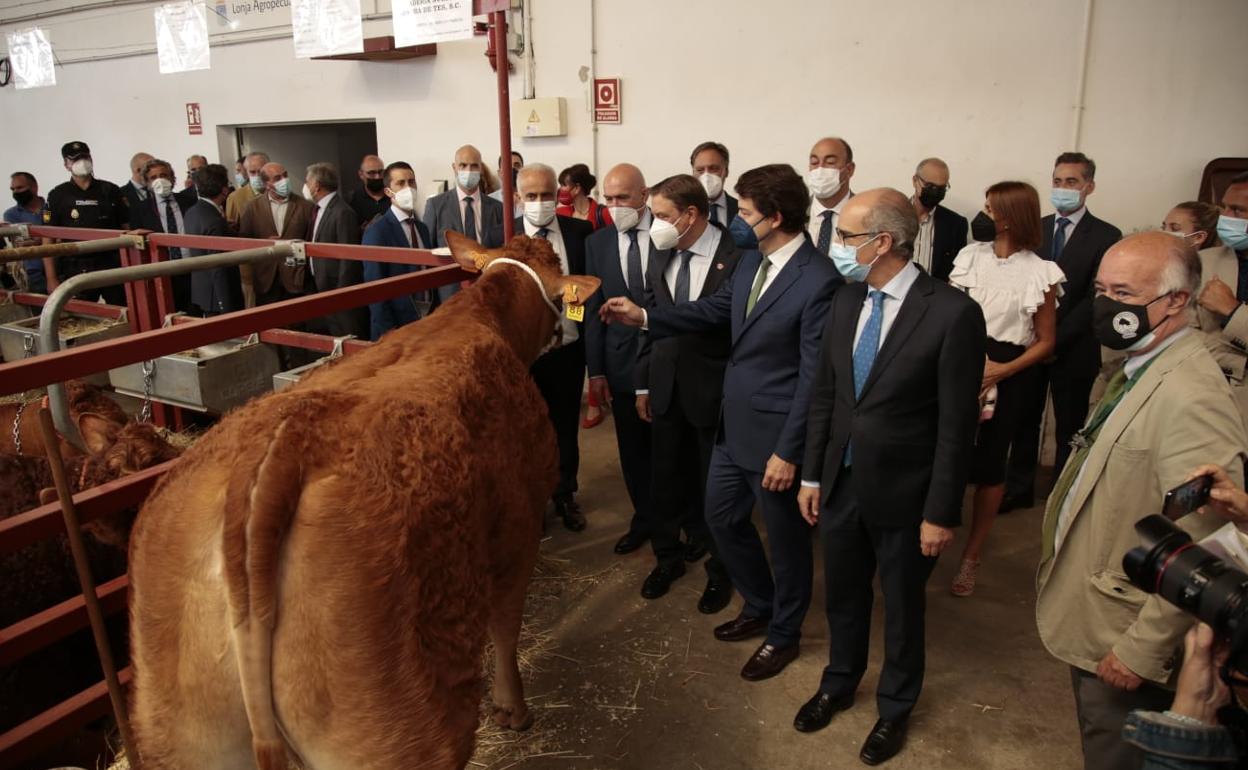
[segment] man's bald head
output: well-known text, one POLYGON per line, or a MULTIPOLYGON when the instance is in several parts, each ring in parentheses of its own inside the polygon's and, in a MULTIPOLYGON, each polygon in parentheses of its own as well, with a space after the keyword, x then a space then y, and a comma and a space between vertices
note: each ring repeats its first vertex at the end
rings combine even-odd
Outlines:
POLYGON ((452 169, 456 173, 457 185, 466 193, 472 193, 478 188, 483 168, 480 150, 471 145, 463 145, 456 151, 452 165, 452 169), (476 181, 466 185, 464 181, 471 181, 474 177, 476 181))
POLYGON ((1106 293, 1115 299, 1133 304, 1142 304, 1167 294, 1182 295, 1184 309, 1190 307, 1194 302, 1201 280, 1202 268, 1196 249, 1187 241, 1160 231, 1146 231, 1126 237, 1110 248, 1103 258, 1096 280, 1098 293, 1106 293), (1124 296, 1117 295, 1125 289, 1124 296))
MULTIPOLYGON (((842 231, 852 233, 868 233, 870 238, 888 236, 887 250, 879 253, 896 256, 904 260, 909 260, 913 252, 913 243, 918 231, 918 218, 909 200, 903 193, 891 188, 878 188, 860 193, 848 199, 842 211, 838 227, 842 231)), ((868 239, 853 239, 852 245, 859 246, 868 239)))
POLYGON ((646 201, 648 194, 643 173, 635 165, 628 163, 621 163, 611 168, 605 177, 603 183, 603 192, 605 201, 608 206, 618 206, 636 208, 640 208, 646 201))
POLYGON ((151 154, 144 152, 139 152, 132 156, 130 162, 130 166, 132 173, 132 178, 140 187, 146 183, 143 177, 143 170, 146 164, 155 158, 151 154))
POLYGON ((844 169, 853 163, 853 154, 852 150, 846 141, 839 137, 824 137, 816 142, 810 151, 810 168, 825 167, 844 169))
POLYGON ((469 145, 464 145, 457 149, 454 158, 454 163, 458 166, 461 164, 475 164, 479 169, 481 162, 481 153, 475 146, 469 145))

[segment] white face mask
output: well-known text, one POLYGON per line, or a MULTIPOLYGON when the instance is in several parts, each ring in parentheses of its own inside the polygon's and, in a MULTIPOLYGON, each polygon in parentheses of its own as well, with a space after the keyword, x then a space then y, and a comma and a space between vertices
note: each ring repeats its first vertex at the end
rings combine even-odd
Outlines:
POLYGON ((403 211, 410 213, 414 212, 416 205, 415 189, 412 187, 405 187, 395 192, 392 200, 393 204, 403 211))
POLYGON ((723 190, 723 178, 717 175, 708 172, 703 174, 698 178, 707 193, 709 199, 714 200, 719 197, 723 190))
POLYGON ((547 201, 526 201, 524 204, 524 217, 531 224, 536 227, 545 227, 553 220, 556 214, 556 210, 557 202, 553 200, 547 201))
POLYGON ((91 160, 86 158, 73 161, 71 165, 71 172, 74 176, 81 177, 88 177, 93 175, 93 164, 91 160))
POLYGON ((656 217, 653 221, 650 230, 651 241, 657 249, 664 250, 670 249, 676 246, 680 238, 690 231, 692 224, 683 232, 679 231, 674 223, 667 222, 656 217))
POLYGON ((613 206, 608 208, 609 214, 616 227, 619 232, 626 232, 634 228, 638 225, 641 214, 639 210, 631 207, 621 206, 613 206))
POLYGON ((809 189, 816 198, 825 199, 834 195, 843 187, 839 169, 823 167, 818 167, 810 170, 807 179, 809 189))
POLYGON ((302 187, 301 193, 304 198, 308 200, 313 200, 313 196, 311 191, 306 182, 302 187))
POLYGON ((170 196, 173 191, 173 183, 167 179, 157 178, 150 183, 150 187, 153 194, 162 199, 170 196))

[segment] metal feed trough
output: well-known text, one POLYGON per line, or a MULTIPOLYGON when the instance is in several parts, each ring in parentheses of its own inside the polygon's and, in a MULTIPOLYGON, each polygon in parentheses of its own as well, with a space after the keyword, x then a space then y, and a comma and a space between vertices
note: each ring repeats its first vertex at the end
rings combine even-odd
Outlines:
MULTIPOLYGON (((95 317, 77 313, 67 312, 59 319, 58 334, 61 349, 122 337, 130 333, 130 326, 124 315, 115 319, 95 317)), ((40 318, 36 316, 0 325, 0 355, 6 361, 19 361, 27 357, 47 352, 40 339, 40 318)), ((82 378, 91 384, 104 385, 108 384, 108 375, 101 373, 82 378)))
POLYGON ((272 346, 259 342, 256 334, 249 337, 232 339, 157 358, 153 361, 133 364, 114 369, 109 372, 111 384, 117 391, 140 398, 150 394, 151 400, 201 412, 221 414, 273 389, 273 377, 280 369, 277 352, 272 346))

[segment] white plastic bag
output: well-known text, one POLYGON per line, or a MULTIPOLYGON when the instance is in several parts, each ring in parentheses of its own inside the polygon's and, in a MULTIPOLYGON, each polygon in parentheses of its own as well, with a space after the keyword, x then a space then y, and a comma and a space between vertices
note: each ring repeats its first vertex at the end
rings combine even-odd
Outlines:
POLYGON ((206 69, 210 68, 210 58, 206 8, 204 2, 187 1, 163 4, 154 10, 159 71, 166 74, 206 69))
POLYGON ((55 85, 55 61, 46 30, 36 27, 9 31, 6 36, 14 86, 18 89, 36 88, 55 85))
POLYGON ((359 0, 292 0, 291 6, 293 34, 296 58, 306 58, 363 52, 363 42, 361 14, 359 0))

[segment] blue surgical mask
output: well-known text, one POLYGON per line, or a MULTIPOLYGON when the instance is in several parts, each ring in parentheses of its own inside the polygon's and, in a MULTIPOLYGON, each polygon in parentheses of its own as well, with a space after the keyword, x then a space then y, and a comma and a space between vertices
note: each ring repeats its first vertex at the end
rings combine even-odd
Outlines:
POLYGON ((259 175, 253 175, 249 177, 249 182, 250 186, 254 192, 259 193, 263 192, 264 188, 264 182, 259 175))
POLYGON ((1222 242, 1233 250, 1238 251, 1248 250, 1248 219, 1236 218, 1220 214, 1217 226, 1217 233, 1222 242))
POLYGON ((758 239, 751 226, 743 219, 738 215, 731 222, 728 228, 728 232, 737 246, 744 250, 753 250, 758 248, 758 239))
POLYGON ((857 257, 860 249, 878 238, 879 234, 857 247, 835 242, 830 244, 829 255, 838 271, 849 281, 858 282, 865 281, 870 271, 878 260, 880 255, 867 264, 859 263, 857 257))
POLYGON ((1076 211, 1080 206, 1081 190, 1065 188, 1052 188, 1050 198, 1052 204, 1057 211, 1064 214, 1076 211))
POLYGON ((248 179, 245 174, 239 173, 236 172, 234 176, 235 182, 235 187, 240 188, 248 183, 248 179))
POLYGON ((459 171, 457 174, 457 181, 460 188, 466 191, 470 190, 474 190, 478 187, 480 180, 480 172, 476 171, 459 171))
POLYGON ((274 185, 274 191, 279 197, 284 198, 289 197, 291 191, 289 178, 284 178, 277 181, 274 185))

